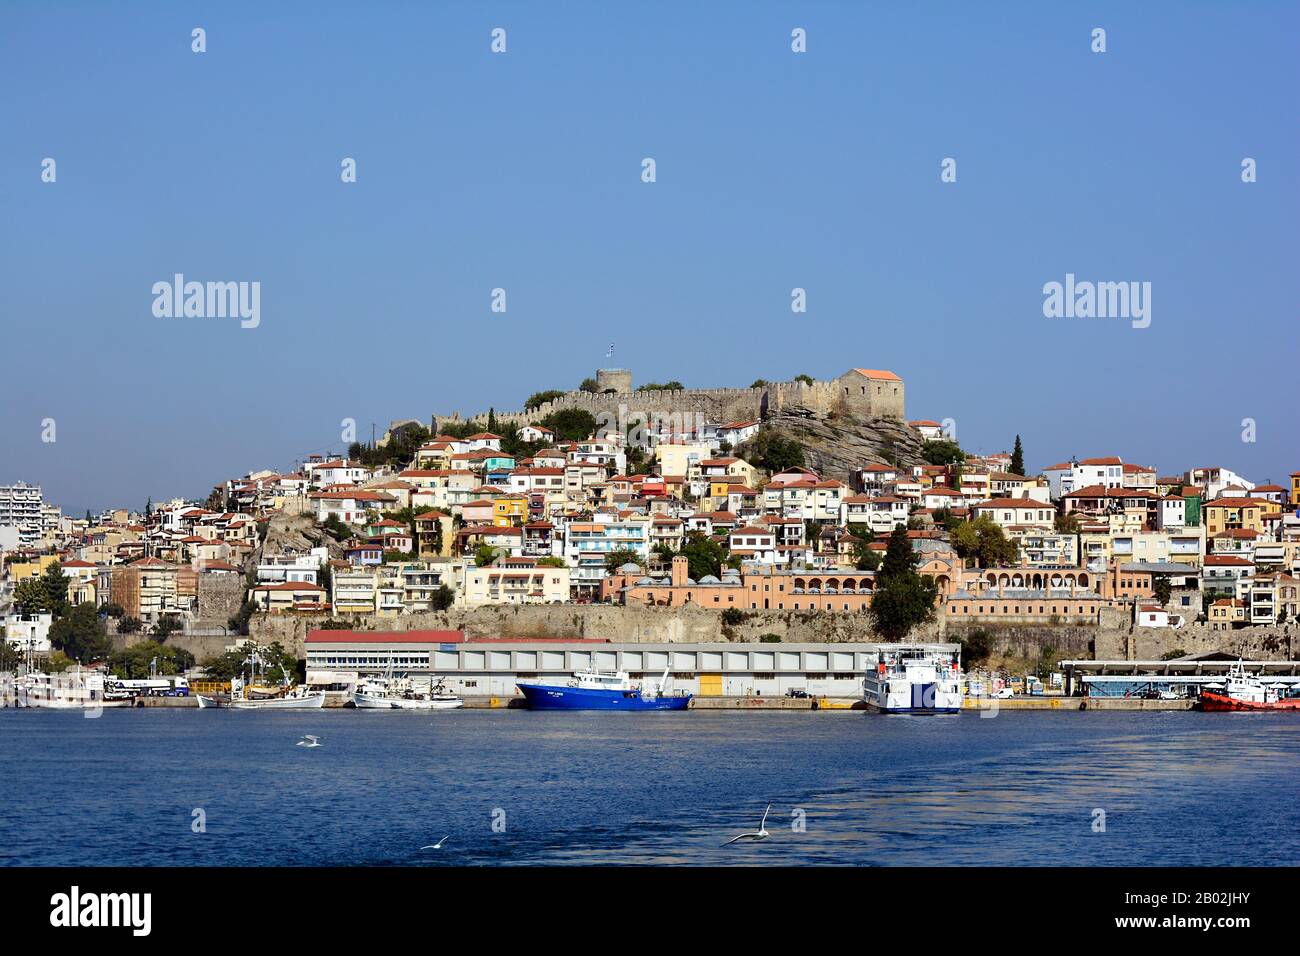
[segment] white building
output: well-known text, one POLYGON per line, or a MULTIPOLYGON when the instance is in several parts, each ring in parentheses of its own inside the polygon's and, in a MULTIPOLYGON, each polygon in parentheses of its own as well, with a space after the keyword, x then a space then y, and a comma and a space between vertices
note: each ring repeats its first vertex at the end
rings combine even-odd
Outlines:
POLYGON ((24 547, 36 544, 42 536, 42 520, 43 498, 40 486, 31 486, 21 481, 11 485, 0 485, 0 525, 18 528, 19 545, 24 547))

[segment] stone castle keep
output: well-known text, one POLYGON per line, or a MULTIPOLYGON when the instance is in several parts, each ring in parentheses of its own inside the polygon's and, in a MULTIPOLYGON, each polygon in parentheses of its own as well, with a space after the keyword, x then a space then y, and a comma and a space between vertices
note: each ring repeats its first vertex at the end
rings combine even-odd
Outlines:
MULTIPOLYGON (((698 414, 718 423, 757 420, 787 410, 824 418, 832 415, 864 421, 883 418, 904 421, 904 381, 891 371, 855 368, 830 381, 798 381, 772 382, 752 388, 685 389, 677 390, 635 390, 631 371, 624 369, 601 369, 596 372, 596 392, 571 391, 528 412, 494 412, 498 423, 519 426, 538 421, 558 409, 581 408, 600 418, 602 414, 617 418, 622 410, 626 415, 646 414, 669 415, 698 414)), ((459 414, 432 416, 436 420, 462 420, 459 414)), ((486 419, 486 412, 470 417, 473 421, 486 419)), ((408 422, 394 422, 390 426, 390 431, 408 422)))

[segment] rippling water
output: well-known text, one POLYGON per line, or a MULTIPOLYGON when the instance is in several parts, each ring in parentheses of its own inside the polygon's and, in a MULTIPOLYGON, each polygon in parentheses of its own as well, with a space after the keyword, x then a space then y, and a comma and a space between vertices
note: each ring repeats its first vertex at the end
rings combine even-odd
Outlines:
POLYGON ((1300 715, 1046 712, 936 718, 882 717, 857 713, 757 713, 607 714, 468 711, 429 714, 338 711, 282 714, 152 709, 106 711, 97 719, 50 711, 0 711, 0 865, 386 865, 530 863, 992 865, 1290 865, 1300 862, 1300 715), (767 801, 773 804, 765 842, 720 847, 730 835, 755 829, 767 801), (294 746, 308 732, 322 738, 317 750, 294 746), (206 814, 206 833, 191 831, 196 807, 206 814), (1095 809, 1105 810, 1105 832, 1094 832, 1095 809), (441 851, 418 849, 449 835, 441 851))

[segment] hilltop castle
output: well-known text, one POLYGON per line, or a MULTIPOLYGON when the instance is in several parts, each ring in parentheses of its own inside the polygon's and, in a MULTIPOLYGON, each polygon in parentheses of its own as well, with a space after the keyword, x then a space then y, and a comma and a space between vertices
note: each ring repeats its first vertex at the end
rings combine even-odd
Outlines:
MULTIPOLYGON (((599 369, 596 374, 594 391, 572 390, 530 411, 494 412, 499 423, 518 427, 539 420, 560 409, 584 408, 595 416, 646 413, 662 415, 698 414, 718 423, 761 419, 782 411, 797 411, 821 418, 836 415, 864 421, 883 418, 904 421, 904 382, 897 374, 887 370, 852 368, 831 381, 805 380, 766 383, 747 388, 635 390, 631 371, 624 369, 599 369)), ((435 420, 461 420, 461 415, 434 416, 435 420)), ((409 420, 391 423, 389 432, 408 424, 409 420)), ((470 416, 470 420, 483 419, 487 413, 470 416)))

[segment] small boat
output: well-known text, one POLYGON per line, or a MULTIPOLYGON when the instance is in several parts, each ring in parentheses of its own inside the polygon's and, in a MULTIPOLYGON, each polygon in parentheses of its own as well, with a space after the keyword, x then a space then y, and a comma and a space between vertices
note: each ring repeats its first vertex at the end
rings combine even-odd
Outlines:
POLYGON ((96 709, 102 707, 126 706, 131 703, 130 696, 111 695, 106 689, 103 676, 97 672, 85 672, 78 668, 61 673, 49 674, 38 671, 31 671, 14 679, 13 689, 15 707, 22 708, 69 709, 96 709))
POLYGON ((879 644, 878 659, 875 670, 864 677, 864 702, 870 711, 888 714, 959 714, 962 704, 960 661, 960 646, 953 644, 879 644))
POLYGON ((1243 664, 1239 661, 1232 664, 1223 684, 1207 684, 1201 691, 1197 706, 1199 710, 1210 712, 1249 711, 1300 711, 1300 697, 1281 697, 1276 686, 1264 683, 1256 677, 1245 672, 1243 664))
POLYGON ((441 678, 426 692, 416 691, 410 678, 394 679, 377 678, 368 681, 360 686, 352 698, 356 708, 383 710, 434 710, 462 708, 465 702, 446 688, 441 678))
POLYGON ((666 696, 664 692, 669 672, 666 668, 657 686, 647 692, 632 682, 628 672, 604 673, 594 670, 578 671, 572 680, 565 684, 518 683, 516 687, 521 691, 532 709, 645 711, 668 711, 685 710, 689 705, 692 694, 666 696))
POLYGON ((312 691, 301 685, 286 688, 281 696, 252 698, 246 695, 246 689, 241 678, 237 676, 231 681, 231 693, 227 695, 197 695, 200 708, 225 708, 241 710, 290 710, 323 708, 326 694, 322 691, 312 691))

